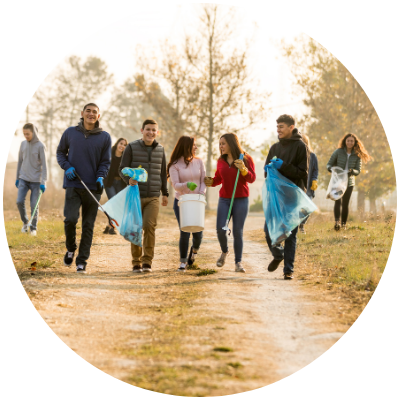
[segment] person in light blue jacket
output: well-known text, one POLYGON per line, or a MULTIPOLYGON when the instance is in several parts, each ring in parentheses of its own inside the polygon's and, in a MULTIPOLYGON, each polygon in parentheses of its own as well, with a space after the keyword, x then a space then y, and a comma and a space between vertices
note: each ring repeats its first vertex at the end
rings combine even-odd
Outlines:
POLYGON ((21 143, 18 158, 17 170, 15 186, 18 188, 17 205, 23 224, 21 232, 26 233, 30 229, 30 234, 36 237, 37 231, 37 225, 39 210, 38 206, 30 228, 28 226, 29 219, 26 211, 25 202, 26 197, 29 190, 31 191, 30 200, 31 213, 33 212, 39 196, 40 191, 44 192, 46 188, 47 173, 46 150, 44 144, 39 140, 37 127, 31 123, 26 123, 23 127, 23 133, 26 140, 21 143))
MULTIPOLYGON (((310 142, 308 135, 302 133, 302 139, 307 146, 309 150, 310 154, 309 166, 308 179, 307 184, 306 193, 311 200, 315 197, 315 191, 318 186, 317 180, 318 182, 318 161, 317 157, 313 151, 310 142)), ((309 217, 308 216, 299 227, 300 233, 305 234, 306 233, 304 227, 309 217)))

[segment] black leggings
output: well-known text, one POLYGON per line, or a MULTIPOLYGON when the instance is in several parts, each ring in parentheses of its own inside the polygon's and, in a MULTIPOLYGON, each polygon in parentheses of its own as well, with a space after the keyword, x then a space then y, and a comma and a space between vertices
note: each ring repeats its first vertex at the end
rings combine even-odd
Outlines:
POLYGON ((354 186, 349 186, 346 190, 342 198, 338 200, 335 201, 334 210, 335 221, 339 221, 340 219, 340 214, 341 204, 342 206, 342 213, 341 222, 342 224, 346 224, 349 212, 349 208, 348 208, 351 196, 354 186), (342 201, 343 199, 343 203, 342 205, 342 201))

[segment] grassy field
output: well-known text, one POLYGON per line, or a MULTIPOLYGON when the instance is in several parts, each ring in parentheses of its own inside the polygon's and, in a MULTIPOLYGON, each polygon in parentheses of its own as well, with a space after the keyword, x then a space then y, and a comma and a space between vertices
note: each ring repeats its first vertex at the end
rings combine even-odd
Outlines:
MULTIPOLYGON (((334 224, 331 215, 313 215, 305 226, 306 234, 298 233, 298 241, 295 266, 295 279, 302 281, 303 285, 314 291, 316 296, 325 296, 330 301, 339 301, 341 311, 330 316, 336 321, 349 326, 356 320, 370 299, 384 271, 391 248, 395 225, 395 218, 394 214, 380 215, 369 215, 361 220, 352 218, 348 224, 348 229, 336 232, 333 228, 334 224)), ((250 239, 265 242, 264 233, 262 229, 253 232, 250 239)))

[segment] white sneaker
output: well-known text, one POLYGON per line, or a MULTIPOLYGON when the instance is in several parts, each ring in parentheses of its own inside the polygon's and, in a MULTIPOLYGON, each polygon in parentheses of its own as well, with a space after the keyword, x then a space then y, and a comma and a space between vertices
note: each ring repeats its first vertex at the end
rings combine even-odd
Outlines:
POLYGON ((184 263, 182 262, 179 267, 178 270, 178 271, 185 272, 186 270, 187 263, 184 263))
POLYGON ((222 267, 225 263, 227 257, 229 253, 229 251, 226 253, 221 253, 221 255, 219 259, 218 259, 216 264, 218 268, 219 267, 222 267))
POLYGON ((28 231, 28 224, 24 224, 21 230, 22 233, 27 233, 28 231))
POLYGON ((242 265, 241 266, 241 262, 237 262, 239 263, 235 263, 235 272, 240 272, 244 273, 246 272, 242 265))
POLYGON ((31 236, 36 236, 37 235, 37 231, 35 230, 31 230, 30 232, 31 236))
POLYGON ((76 270, 76 272, 81 273, 86 273, 86 266, 82 265, 77 265, 76 270))

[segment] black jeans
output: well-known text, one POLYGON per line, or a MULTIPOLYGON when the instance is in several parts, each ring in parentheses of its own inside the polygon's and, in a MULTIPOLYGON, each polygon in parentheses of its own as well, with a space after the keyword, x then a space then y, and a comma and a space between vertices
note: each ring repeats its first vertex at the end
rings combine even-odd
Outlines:
MULTIPOLYGON (((73 252, 77 249, 76 236, 76 227, 79 217, 79 212, 81 206, 82 208, 82 232, 78 255, 76 259, 76 265, 86 265, 89 258, 93 235, 93 231, 98 209, 98 205, 87 191, 86 189, 66 188, 64 215, 64 225, 66 240, 66 247, 69 252, 73 252)), ((101 195, 92 192, 99 202, 101 195)))
POLYGON ((274 258, 278 260, 284 260, 283 274, 294 273, 294 266, 297 238, 298 226, 292 231, 290 236, 284 241, 285 243, 284 248, 282 245, 278 246, 272 247, 272 243, 269 234, 266 222, 264 228, 265 235, 268 246, 274 258))
POLYGON ((335 201, 334 210, 335 221, 339 221, 340 219, 340 215, 341 207, 342 205, 342 209, 341 222, 342 224, 346 224, 349 212, 349 204, 351 196, 354 186, 349 186, 346 190, 344 194, 341 199, 335 201))
MULTIPOLYGON (((180 251, 180 262, 186 263, 188 259, 188 252, 190 236, 189 232, 180 231, 179 249, 180 251)), ((196 251, 200 248, 203 236, 203 231, 200 232, 192 233, 193 241, 193 247, 196 251)), ((173 207, 178 224, 180 227, 180 219, 179 212, 178 199, 175 198, 173 207)))

